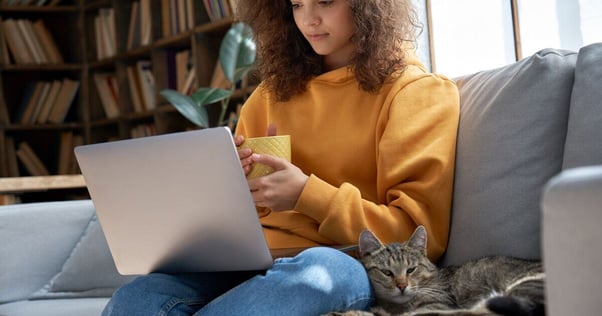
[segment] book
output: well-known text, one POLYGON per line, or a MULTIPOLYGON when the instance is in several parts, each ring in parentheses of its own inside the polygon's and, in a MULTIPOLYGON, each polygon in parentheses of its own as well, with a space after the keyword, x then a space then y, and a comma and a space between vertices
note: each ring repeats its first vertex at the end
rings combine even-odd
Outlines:
POLYGON ((40 112, 36 120, 37 123, 40 124, 46 123, 47 121, 53 105, 58 95, 62 85, 62 80, 53 80, 51 84, 50 89, 46 98, 42 106, 41 107, 40 112))
POLYGON ((130 137, 132 138, 136 138, 150 136, 155 135, 155 129, 154 124, 141 124, 134 126, 130 131, 130 137))
POLYGON ((237 1, 235 0, 228 0, 228 4, 229 4, 232 16, 236 16, 237 5, 237 1))
POLYGON ((19 177, 19 171, 17 159, 15 145, 13 137, 6 137, 5 142, 7 165, 6 175, 9 177, 19 177))
POLYGON ((178 90, 182 93, 186 95, 191 95, 195 88, 196 84, 196 77, 194 69, 190 69, 186 80, 181 90, 178 90))
POLYGON ((44 63, 45 59, 40 50, 38 50, 38 46, 35 45, 34 41, 37 41, 37 38, 34 38, 33 31, 30 32, 29 24, 27 20, 20 19, 15 21, 16 25, 18 29, 18 33, 21 39, 25 44, 27 51, 28 49, 29 55, 33 58, 30 63, 39 64, 44 63))
POLYGON ((20 20, 22 27, 27 38, 30 39, 32 47, 33 55, 38 57, 38 64, 43 64, 49 62, 49 58, 46 53, 33 27, 33 22, 29 20, 20 20))
POLYGON ((178 10, 177 14, 178 20, 178 32, 183 32, 187 30, 186 9, 187 11, 186 4, 186 0, 177 0, 177 6, 178 10))
POLYGON ((43 44, 38 36, 36 31, 33 26, 33 22, 29 20, 24 20, 25 26, 26 26, 26 30, 31 37, 33 42, 35 51, 40 55, 41 59, 41 63, 49 63, 50 61, 50 57, 45 49, 44 50, 43 44))
POLYGON ((34 106, 33 112, 31 116, 27 122, 24 124, 34 124, 36 121, 41 111, 42 107, 44 103, 47 98, 49 92, 52 85, 50 82, 43 82, 42 92, 41 93, 35 102, 36 102, 34 106))
POLYGON ((19 120, 19 123, 24 124, 28 124, 32 119, 35 109, 42 94, 44 89, 44 81, 38 81, 35 83, 35 87, 32 94, 27 103, 22 115, 19 120))
POLYGON ((217 18, 214 13, 211 2, 211 0, 203 0, 203 5, 204 3, 205 10, 211 22, 217 20, 217 18))
POLYGON ((180 30, 178 28, 178 0, 170 0, 170 25, 171 33, 175 35, 176 34, 178 34, 180 30))
POLYGON ((59 64, 64 62, 63 58, 54 39, 49 31, 45 25, 43 20, 40 19, 35 22, 32 25, 33 30, 43 49, 48 59, 49 63, 59 64))
POLYGON ((115 22, 115 12, 113 8, 105 8, 100 10, 101 14, 105 17, 107 30, 108 30, 108 33, 111 44, 112 50, 112 55, 115 55, 117 52, 117 34, 115 22))
MULTIPOLYGON (((79 168, 79 165, 76 160, 73 153, 73 150, 71 150, 71 155, 72 153, 71 159, 69 159, 69 164, 67 169, 67 173, 70 174, 80 174, 81 172, 79 168)), ((73 136, 72 143, 72 148, 79 146, 84 144, 84 140, 83 136, 78 134, 74 134, 73 136)))
POLYGON ((111 98, 112 98, 117 108, 117 112, 120 112, 119 107, 119 103, 120 98, 119 93, 119 86, 116 75, 113 73, 106 77, 106 79, 109 89, 111 98))
POLYGON ((104 111, 107 118, 115 118, 120 115, 119 108, 116 98, 115 94, 109 84, 110 78, 115 76, 113 74, 105 73, 94 73, 93 78, 96 88, 98 94, 104 111))
POLYGON ((71 160, 74 159, 73 154, 73 131, 65 131, 60 134, 59 154, 57 166, 57 174, 61 175, 69 173, 69 167, 71 164, 71 160))
POLYGON ((183 91, 185 86, 189 71, 190 67, 191 50, 187 49, 175 54, 175 58, 176 88, 179 91, 183 91))
POLYGON ((97 55, 99 60, 100 59, 111 57, 116 54, 116 38, 115 29, 114 12, 112 8, 101 8, 99 12, 94 21, 95 23, 95 36, 97 37, 96 42, 99 43, 97 55))
POLYGON ((49 175, 48 171, 40 159, 26 141, 20 142, 17 150, 16 151, 16 155, 30 175, 35 176, 42 176, 49 175))
POLYGON ((79 88, 79 81, 69 79, 68 78, 63 79, 61 88, 49 114, 48 121, 52 123, 62 123, 65 119, 71 105, 79 88))
POLYGON ((140 20, 141 30, 140 45, 147 45, 151 42, 152 38, 152 22, 151 7, 150 0, 140 0, 140 20))
POLYGON ((168 37, 172 35, 171 28, 171 16, 170 1, 172 0, 161 0, 161 21, 162 31, 163 37, 168 37))
POLYGON ((147 60, 141 60, 136 63, 136 74, 138 78, 139 89, 140 89, 144 108, 147 110, 151 110, 155 108, 155 99, 154 78, 152 72, 151 66, 151 62, 147 60))
POLYGON ((96 56, 97 60, 100 60, 104 58, 105 50, 104 43, 102 40, 102 36, 100 23, 100 17, 96 15, 93 19, 94 28, 93 26, 94 34, 94 41, 96 49, 96 56))
POLYGON ((194 6, 194 0, 186 0, 187 2, 186 19, 187 29, 193 29, 195 24, 194 21, 194 11, 195 13, 194 6))
POLYGON ((139 82, 137 72, 134 65, 126 67, 126 72, 128 80, 128 85, 133 106, 135 112, 143 112, 145 111, 139 86, 139 82))
POLYGON ((0 42, 1 41, 0 46, 2 57, 2 62, 4 65, 8 65, 11 64, 11 59, 6 38, 7 37, 3 34, 2 33, 0 42))
POLYGON ((130 22, 129 26, 128 33, 127 49, 131 49, 135 47, 140 45, 140 12, 139 3, 140 2, 136 1, 132 3, 130 15, 130 22))
POLYGON ((5 37, 7 41, 8 48, 11 53, 13 58, 17 64, 29 64, 34 62, 34 58, 31 55, 27 47, 20 34, 19 28, 15 19, 8 19, 2 22, 2 30, 5 37))

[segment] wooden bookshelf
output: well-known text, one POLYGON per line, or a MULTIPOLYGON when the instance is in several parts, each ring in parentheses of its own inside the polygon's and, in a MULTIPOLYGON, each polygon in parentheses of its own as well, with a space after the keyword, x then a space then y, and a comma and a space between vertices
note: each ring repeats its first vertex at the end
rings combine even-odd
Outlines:
MULTIPOLYGON (((48 0, 45 5, 0 5, 0 23, 17 24, 26 31, 26 25, 42 24, 55 44, 61 61, 57 62, 56 53, 49 52, 48 36, 36 35, 39 30, 27 41, 31 47, 38 49, 28 61, 16 56, 17 48, 8 46, 11 28, 0 27, 0 116, 0 177, 18 177, 41 176, 26 161, 32 152, 43 165, 50 176, 80 174, 72 150, 75 145, 94 143, 182 131, 195 127, 184 118, 158 93, 163 89, 181 87, 186 78, 195 78, 188 82, 189 92, 210 84, 217 58, 221 39, 234 20, 226 14, 217 17, 206 10, 204 1, 174 0, 63 0, 52 6, 47 4, 57 1, 48 0), (46 119, 43 112, 55 110, 54 106, 60 103, 64 109, 46 119), (64 82, 70 82, 72 87, 69 91, 60 92, 64 82), (22 144, 27 144, 27 155, 18 150, 22 144), (25 117, 28 105, 31 108, 25 117), (132 17, 138 23, 132 24, 132 17), (137 81, 137 88, 131 88, 137 81)), ((237 94, 232 102, 238 102, 251 91, 247 89, 237 94)), ((230 5, 229 0, 222 0, 222 4, 230 5)))

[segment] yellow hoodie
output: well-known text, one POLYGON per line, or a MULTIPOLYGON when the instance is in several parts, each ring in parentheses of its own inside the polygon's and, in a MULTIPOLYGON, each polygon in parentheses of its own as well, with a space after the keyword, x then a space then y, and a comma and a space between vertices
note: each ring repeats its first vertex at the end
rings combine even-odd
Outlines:
POLYGON ((277 212, 266 209, 257 209, 270 248, 277 248, 356 243, 362 229, 369 228, 384 242, 405 241, 419 224, 425 225, 429 234, 428 253, 430 258, 436 260, 444 252, 448 240, 456 138, 459 113, 459 96, 454 82, 442 76, 431 74, 415 58, 411 58, 405 71, 391 82, 384 85, 378 94, 371 94, 360 89, 351 71, 345 67, 319 75, 308 83, 307 91, 286 102, 276 102, 272 94, 260 84, 243 107, 236 133, 249 137, 264 136, 270 123, 275 123, 279 134, 291 134, 292 163, 310 176, 293 210, 277 212))

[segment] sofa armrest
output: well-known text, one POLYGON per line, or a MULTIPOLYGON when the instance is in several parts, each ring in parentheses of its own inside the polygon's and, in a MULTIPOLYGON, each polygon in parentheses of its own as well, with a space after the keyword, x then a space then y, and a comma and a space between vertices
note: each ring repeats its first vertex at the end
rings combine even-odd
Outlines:
POLYGON ((565 170, 550 180, 544 189, 541 205, 542 209, 543 256, 547 277, 546 288, 548 315, 554 316, 577 315, 598 315, 600 308, 600 293, 602 293, 602 278, 600 274, 602 267, 602 166, 589 166, 565 170))
POLYGON ((0 304, 6 302, 27 298, 46 284, 53 276, 57 274, 86 229, 95 211, 90 200, 82 201, 54 202, 20 204, 0 207, 0 304))

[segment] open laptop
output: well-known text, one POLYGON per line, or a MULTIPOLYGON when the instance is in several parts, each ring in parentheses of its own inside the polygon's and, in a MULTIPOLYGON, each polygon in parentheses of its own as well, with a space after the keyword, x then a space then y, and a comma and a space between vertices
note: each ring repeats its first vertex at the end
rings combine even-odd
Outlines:
POLYGON ((262 270, 271 267, 274 259, 268 248, 229 128, 224 127, 80 146, 75 148, 75 153, 118 271, 122 274, 146 274, 152 272, 168 272, 177 273, 215 271, 262 270))

